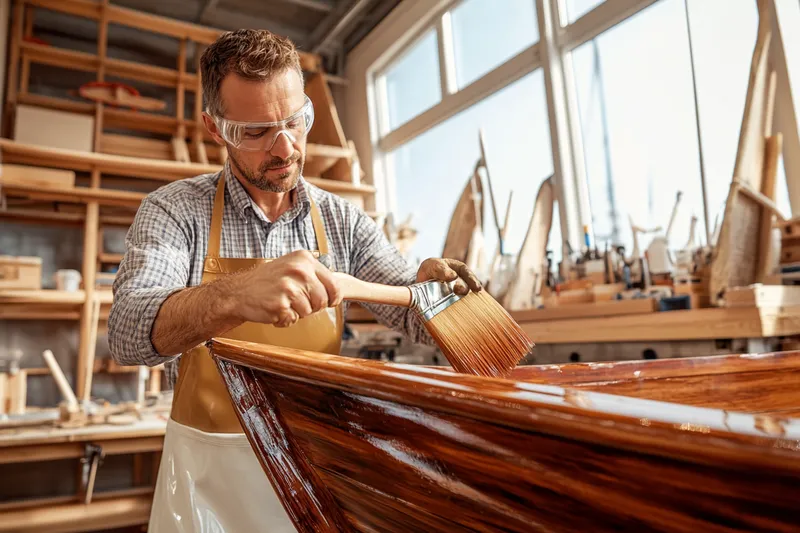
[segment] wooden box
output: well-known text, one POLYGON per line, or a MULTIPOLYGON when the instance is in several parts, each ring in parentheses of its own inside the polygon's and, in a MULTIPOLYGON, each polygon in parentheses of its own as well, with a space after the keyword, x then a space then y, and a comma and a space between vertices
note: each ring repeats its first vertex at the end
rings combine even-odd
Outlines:
POLYGON ((2 164, 0 167, 0 184, 8 186, 23 186, 40 188, 45 189, 70 189, 74 187, 76 175, 74 171, 68 170, 45 168, 25 165, 11 164, 2 164))
POLYGON ((81 114, 26 105, 17 105, 14 130, 14 140, 21 143, 40 145, 60 149, 65 149, 92 152, 94 139, 94 117, 81 114))
POLYGON ((40 257, 21 257, 4 255, 0 257, 0 289, 27 289, 38 290, 42 288, 41 282, 42 270, 42 261, 40 257))

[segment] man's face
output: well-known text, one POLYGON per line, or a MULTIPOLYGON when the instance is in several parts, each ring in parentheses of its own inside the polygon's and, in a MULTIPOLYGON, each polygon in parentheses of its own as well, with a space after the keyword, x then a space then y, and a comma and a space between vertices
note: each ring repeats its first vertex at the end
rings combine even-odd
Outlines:
MULTIPOLYGON (((234 121, 257 122, 273 122, 287 118, 301 109, 305 101, 304 89, 299 73, 293 69, 288 69, 267 81, 250 81, 233 74, 227 75, 220 86, 220 94, 225 111, 224 118, 234 121)), ((273 192, 288 192, 295 187, 303 169, 306 143, 306 137, 298 138, 294 144, 286 134, 279 134, 269 151, 250 151, 237 149, 225 144, 232 165, 237 172, 252 185, 264 191, 273 192)))

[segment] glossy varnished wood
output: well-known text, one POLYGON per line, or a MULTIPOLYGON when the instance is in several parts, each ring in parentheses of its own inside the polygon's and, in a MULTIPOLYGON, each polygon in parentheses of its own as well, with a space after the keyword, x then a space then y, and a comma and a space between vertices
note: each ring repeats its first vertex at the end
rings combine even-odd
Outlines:
MULTIPOLYGON (((800 499, 800 421, 791 418, 699 407, 587 390, 602 382, 607 387, 642 380, 643 374, 667 388, 670 380, 722 375, 710 359, 667 364, 659 361, 627 365, 624 370, 573 365, 517 369, 511 379, 495 379, 457 374, 443 369, 365 361, 234 341, 214 341, 211 347, 253 445, 274 485, 292 489, 279 491, 287 506, 312 507, 321 519, 297 522, 299 531, 694 531, 791 531, 800 527, 797 504, 800 499), (566 374, 571 376, 570 387, 562 387, 566 374), (640 373, 625 380, 628 371, 640 373)), ((765 359, 728 359, 728 363, 753 376, 768 372, 765 359)), ((774 356, 773 363, 793 373, 799 353, 774 356)), ((744 399, 741 410, 757 411, 753 404, 744 399)))
POLYGON ((663 359, 654 361, 635 361, 526 366, 516 367, 511 378, 531 383, 557 384, 566 387, 696 406, 751 413, 771 413, 790 416, 800 410, 800 387, 792 385, 800 383, 800 354, 792 352, 787 353, 743 354, 705 357, 663 359))

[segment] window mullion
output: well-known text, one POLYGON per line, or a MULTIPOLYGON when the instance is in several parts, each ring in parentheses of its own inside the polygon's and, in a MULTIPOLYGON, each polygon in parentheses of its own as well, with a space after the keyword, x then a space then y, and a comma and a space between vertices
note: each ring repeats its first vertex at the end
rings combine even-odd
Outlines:
MULTIPOLYGON (((572 83, 571 76, 565 78, 565 70, 563 64, 564 55, 557 43, 557 34, 560 30, 558 15, 558 0, 536 0, 540 39, 538 44, 543 67, 552 150, 556 189, 562 230, 562 239, 569 242, 573 250, 580 250, 582 242, 582 225, 592 219, 588 207, 588 191, 584 194, 586 188, 581 146, 576 140, 574 123, 570 118, 571 106, 567 96, 575 93, 565 86, 572 83)), ((565 250, 563 256, 566 265, 568 258, 565 250)))
POLYGON ((455 60, 452 29, 452 21, 450 11, 446 11, 438 20, 437 27, 437 35, 439 58, 440 79, 442 98, 443 99, 457 91, 456 75, 455 70, 455 60))

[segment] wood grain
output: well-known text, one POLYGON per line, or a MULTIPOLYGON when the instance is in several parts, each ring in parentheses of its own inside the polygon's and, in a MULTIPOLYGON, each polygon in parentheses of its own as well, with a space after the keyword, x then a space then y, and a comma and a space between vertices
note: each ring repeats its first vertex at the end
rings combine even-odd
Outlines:
MULTIPOLYGON (((318 506, 323 517, 344 516, 344 531, 394 532, 465 531, 790 531, 800 526, 796 505, 800 492, 800 421, 785 415, 800 410, 800 394, 792 384, 800 371, 800 353, 693 360, 640 362, 615 372, 612 364, 603 370, 608 387, 619 381, 617 394, 589 391, 593 369, 586 365, 567 365, 572 376, 585 385, 569 388, 547 383, 547 377, 560 375, 552 364, 533 377, 543 383, 465 375, 438 368, 384 363, 234 341, 212 340, 210 349, 223 373, 245 427, 268 475, 306 476, 287 505, 321 500, 313 495, 329 494, 332 498, 318 506), (740 410, 757 410, 767 405, 765 390, 785 389, 780 396, 781 418, 620 395, 637 393, 636 384, 646 381, 644 388, 670 390, 670 380, 686 380, 686 392, 704 376, 720 384, 716 400, 724 406, 726 393, 740 410), (621 379, 637 366, 640 374, 652 365, 654 380, 621 379), (280 459, 298 467, 275 469, 275 443, 280 444, 280 459), (742 376, 731 389, 725 379, 727 366, 742 376), (316 481, 305 471, 310 466, 316 481)), ((297 522, 298 531, 328 531, 297 522)))

